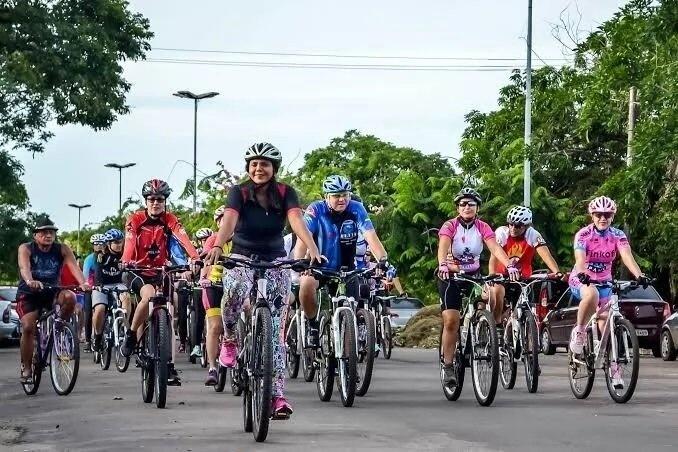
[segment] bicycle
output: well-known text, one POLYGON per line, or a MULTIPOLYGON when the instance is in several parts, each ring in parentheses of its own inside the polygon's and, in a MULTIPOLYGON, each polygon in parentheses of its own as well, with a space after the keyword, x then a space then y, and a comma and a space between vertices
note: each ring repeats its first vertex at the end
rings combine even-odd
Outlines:
MULTIPOLYGON (((50 368, 50 377, 54 391, 59 395, 64 396, 71 393, 76 383, 79 369, 80 355, 78 328, 74 314, 69 321, 65 321, 59 317, 60 308, 57 304, 51 310, 42 309, 36 322, 35 340, 31 364, 32 370, 32 378, 26 382, 22 382, 22 388, 27 395, 35 395, 39 388, 43 371, 48 365, 50 368)), ((78 287, 68 286, 45 286, 46 289, 79 291, 78 287)))
POLYGON ((505 320, 502 339, 499 348, 500 362, 499 360, 501 385, 506 389, 513 389, 517 376, 517 362, 522 361, 524 365, 526 382, 528 392, 535 393, 538 388, 540 371, 538 355, 540 350, 538 329, 536 319, 529 301, 529 297, 533 285, 545 281, 554 281, 559 280, 552 275, 537 273, 522 281, 507 281, 507 284, 517 285, 521 290, 518 299, 513 302, 511 308, 511 315, 505 320))
POLYGON ((296 271, 305 271, 308 266, 308 260, 284 260, 273 262, 261 261, 254 255, 251 260, 231 256, 224 259, 223 266, 227 269, 232 269, 238 266, 249 268, 254 270, 250 300, 250 310, 243 309, 236 331, 239 349, 236 364, 232 370, 232 391, 243 394, 243 415, 244 431, 253 433, 255 441, 262 442, 266 439, 272 414, 273 358, 272 318, 268 300, 268 281, 265 270, 280 268, 290 268, 296 271))
POLYGON ((148 306, 148 314, 143 326, 142 337, 134 351, 137 356, 137 365, 141 368, 142 386, 142 400, 146 403, 151 403, 155 397, 156 408, 165 408, 166 402, 168 379, 168 368, 172 355, 173 338, 171 329, 172 321, 172 290, 173 286, 169 280, 172 273, 190 271, 189 265, 172 265, 157 267, 148 266, 138 267, 127 267, 125 271, 133 272, 148 271, 160 273, 162 282, 156 293, 155 297, 150 298, 148 306), (164 285, 168 285, 169 296, 164 296, 164 285))
POLYGON ((612 292, 609 302, 598 308, 589 321, 586 328, 587 338, 582 355, 575 355, 568 350, 568 375, 571 389, 576 399, 584 399, 588 397, 592 389, 596 368, 602 369, 605 374, 608 391, 612 399, 618 403, 625 403, 632 398, 637 383, 639 367, 639 345, 634 326, 621 314, 619 306, 619 295, 627 292, 638 287, 638 283, 634 281, 624 282, 613 281, 594 285, 600 288, 611 288, 612 292), (624 376, 626 372, 620 366, 630 365, 630 373, 627 384, 623 383, 625 379, 622 376, 622 387, 615 387, 611 374, 613 363, 624 376), (599 338, 597 323, 603 313, 607 316, 603 330, 599 338))
POLYGON ((386 313, 391 301, 397 297, 382 295, 385 291, 383 285, 377 285, 375 288, 370 290, 370 310, 374 319, 375 336, 377 342, 376 346, 375 357, 379 356, 380 351, 383 351, 383 357, 387 360, 391 358, 393 342, 392 328, 390 318, 392 316, 386 313))
POLYGON ((475 277, 460 273, 450 274, 451 279, 471 283, 473 288, 462 300, 461 318, 463 322, 458 329, 457 345, 453 359, 453 367, 457 381, 456 386, 450 386, 444 382, 444 363, 442 347, 442 327, 441 327, 439 351, 440 369, 440 375, 443 392, 448 401, 457 401, 462 391, 466 367, 471 367, 475 398, 481 406, 490 406, 495 398, 499 375, 499 352, 497 331, 493 315, 487 308, 479 309, 477 304, 486 304, 480 296, 484 288, 496 282, 501 282, 505 280, 502 275, 493 275, 482 277, 475 277))
POLYGON ((294 301, 289 305, 285 336, 286 342, 286 361, 289 377, 293 379, 297 378, 301 366, 304 379, 308 383, 314 380, 316 370, 315 365, 315 351, 308 347, 306 340, 306 336, 307 318, 302 308, 298 298, 299 288, 298 284, 293 284, 292 291, 295 295, 294 301))
POLYGON ((95 289, 104 294, 109 298, 109 302, 107 306, 102 335, 102 350, 93 352, 93 359, 95 363, 99 363, 102 370, 109 370, 112 355, 115 354, 116 358, 116 368, 121 372, 125 372, 129 364, 129 357, 125 358, 120 351, 128 327, 125 320, 125 311, 119 297, 123 293, 129 293, 129 289, 120 289, 116 287, 96 287, 95 289))
MULTIPOLYGON (((359 337, 358 328, 359 322, 358 317, 362 318, 362 324, 369 328, 374 324, 370 311, 363 308, 356 311, 358 301, 351 297, 346 296, 346 284, 358 277, 371 273, 375 269, 358 269, 350 271, 343 269, 339 271, 311 268, 312 274, 322 279, 334 280, 338 282, 336 294, 331 299, 330 311, 321 311, 319 323, 319 351, 315 351, 318 368, 316 378, 317 390, 320 401, 331 401, 335 376, 343 406, 352 407, 356 395, 364 395, 367 391, 371 378, 374 355, 374 329, 367 329, 363 338, 359 337), (358 344, 362 339, 362 345, 358 344), (359 373, 359 363, 361 368, 359 373)), ((324 284, 318 291, 318 306, 320 310, 327 296, 327 288, 324 284)))

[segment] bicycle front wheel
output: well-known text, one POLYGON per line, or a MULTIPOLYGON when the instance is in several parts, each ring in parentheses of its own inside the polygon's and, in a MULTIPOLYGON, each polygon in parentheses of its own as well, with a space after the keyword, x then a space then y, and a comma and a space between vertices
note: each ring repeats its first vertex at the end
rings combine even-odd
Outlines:
POLYGON ((253 434, 255 441, 260 442, 266 441, 271 415, 272 391, 273 360, 272 331, 272 324, 271 311, 266 307, 256 309, 254 329, 252 336, 252 346, 251 364, 252 374, 248 392, 251 391, 252 407, 253 434))
POLYGON ((375 357, 375 347, 376 337, 373 313, 366 309, 360 309, 357 313, 358 337, 358 348, 357 365, 358 381, 356 391, 357 396, 364 396, 368 391, 371 381, 375 357))
POLYGON ((334 353, 333 339, 331 329, 331 318, 329 313, 323 312, 320 317, 319 326, 320 352, 318 352, 319 368, 316 375, 317 392, 320 400, 326 402, 331 400, 334 387, 334 382, 336 370, 336 361, 334 353))
POLYGON ((634 327, 629 320, 622 318, 616 318, 614 324, 614 333, 608 342, 606 352, 607 356, 605 373, 607 388, 613 400, 618 403, 625 403, 630 400, 634 392, 637 383, 639 368, 639 346, 637 336, 634 327), (617 357, 613 360, 612 351, 612 341, 616 340, 617 357))
POLYGON ((130 360, 130 357, 125 357, 122 353, 122 349, 125 339, 127 331, 127 326, 123 313, 118 313, 113 325, 115 330, 118 333, 113 335, 113 338, 117 337, 117 341, 114 345, 114 350, 116 369, 123 374, 128 368, 130 360))
POLYGON ((389 316, 383 320, 382 345, 383 355, 385 359, 389 360, 391 357, 393 345, 393 338, 391 325, 389 316))
POLYGON ((153 316, 155 325, 154 324, 156 338, 155 363, 154 369, 155 377, 155 399, 157 408, 164 408, 166 403, 168 372, 168 364, 171 356, 170 343, 170 335, 168 313, 163 309, 157 309, 153 316))
POLYGON ((482 310, 476 311, 475 318, 471 326, 472 334, 471 366, 474 391, 476 399, 481 406, 487 406, 491 405, 495 397, 498 383, 499 373, 499 354, 497 332, 493 316, 488 311, 482 310))
POLYGON ((526 381, 528 392, 533 393, 537 392, 540 372, 539 361, 539 338, 536 320, 532 312, 528 310, 523 310, 524 320, 522 335, 523 360, 524 364, 526 381))
POLYGON ((294 311, 288 309, 288 318, 286 324, 287 326, 285 335, 286 341, 286 365, 289 378, 296 379, 299 373, 300 363, 300 356, 298 353, 298 327, 294 311))
POLYGON ((110 367, 113 343, 112 334, 112 317, 108 314, 107 314, 104 325, 103 337, 102 352, 101 350, 100 365, 102 370, 108 370, 110 367))
POLYGON ((74 388, 77 378, 79 368, 80 354, 78 336, 76 328, 72 323, 58 320, 53 324, 53 334, 52 349, 50 359, 50 374, 53 387, 55 391, 58 395, 68 395, 74 388))
POLYGON ((343 350, 338 365, 339 372, 338 379, 338 387, 343 406, 348 407, 352 406, 355 398, 357 385, 357 351, 356 336, 353 311, 343 310, 339 316, 339 326, 340 330, 339 339, 341 341, 343 350))

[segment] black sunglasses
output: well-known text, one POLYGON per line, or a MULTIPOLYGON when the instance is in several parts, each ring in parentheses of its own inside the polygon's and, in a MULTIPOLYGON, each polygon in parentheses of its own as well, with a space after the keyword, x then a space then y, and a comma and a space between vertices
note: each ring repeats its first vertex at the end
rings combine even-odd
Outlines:
POLYGON ((461 201, 463 202, 459 202, 458 205, 460 207, 467 207, 465 206, 476 207, 478 204, 476 202, 470 201, 461 201))
POLYGON ((152 203, 154 202, 163 203, 165 202, 165 198, 159 197, 149 197, 145 199, 147 200, 145 201, 152 203))
POLYGON ((613 217, 614 215, 613 213, 603 212, 595 212, 594 211, 593 216, 597 218, 602 218, 609 219, 613 217))

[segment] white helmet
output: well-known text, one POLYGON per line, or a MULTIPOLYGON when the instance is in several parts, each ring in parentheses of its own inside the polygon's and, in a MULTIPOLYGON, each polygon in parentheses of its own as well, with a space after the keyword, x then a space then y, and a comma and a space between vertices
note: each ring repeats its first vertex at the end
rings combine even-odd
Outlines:
POLYGON ((93 245, 102 245, 106 243, 106 239, 104 234, 102 234, 96 233, 98 234, 93 234, 90 238, 90 243, 93 245))
POLYGON ((605 196, 601 196, 593 199, 589 204, 588 208, 588 212, 591 214, 595 212, 606 213, 613 213, 613 214, 617 212, 617 208, 616 204, 612 199, 605 196))
POLYGON ((201 240, 207 239, 207 238, 211 236, 213 232, 211 229, 207 228, 200 228, 195 234, 196 239, 201 240))
POLYGON ((263 159, 271 162, 276 170, 278 170, 282 161, 282 154, 276 147, 269 143, 265 142, 256 143, 249 147, 246 152, 244 157, 247 164, 249 164, 250 160, 257 159, 263 159))
POLYGON ((508 212, 507 217, 507 221, 509 224, 518 223, 528 225, 532 223, 532 211, 528 207, 522 206, 515 206, 508 212))
POLYGON ((221 205, 214 211, 214 215, 213 218, 215 222, 219 220, 224 214, 226 209, 226 207, 225 205, 221 205))

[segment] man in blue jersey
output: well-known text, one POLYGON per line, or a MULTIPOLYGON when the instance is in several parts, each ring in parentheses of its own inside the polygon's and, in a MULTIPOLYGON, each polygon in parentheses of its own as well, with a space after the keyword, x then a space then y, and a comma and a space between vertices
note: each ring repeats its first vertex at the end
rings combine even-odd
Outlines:
MULTIPOLYGON (((360 232, 383 268, 388 268, 386 252, 362 203, 351 199, 352 184, 345 177, 337 175, 326 177, 323 186, 324 200, 315 201, 308 206, 304 216, 307 226, 323 256, 327 258, 324 268, 338 270, 343 267, 351 270, 355 268, 356 246, 360 232)), ((308 346, 315 348, 318 343, 318 324, 315 294, 320 283, 310 275, 303 275, 300 279, 300 289, 299 296, 302 307, 309 321, 307 332, 308 346)), ((298 240, 295 250, 295 257, 300 258, 306 254, 306 246, 298 240)), ((347 288, 348 294, 358 299, 358 286, 357 282, 347 288)))

